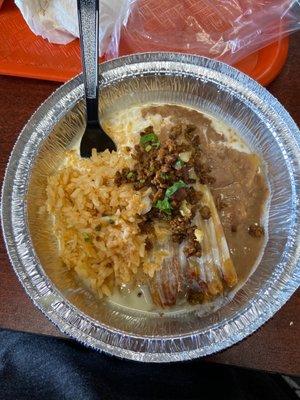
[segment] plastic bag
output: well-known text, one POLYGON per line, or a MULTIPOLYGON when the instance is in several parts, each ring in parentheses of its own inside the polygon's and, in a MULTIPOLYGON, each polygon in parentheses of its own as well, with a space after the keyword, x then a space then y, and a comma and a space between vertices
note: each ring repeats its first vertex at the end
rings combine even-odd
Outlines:
MULTIPOLYGON (((30 28, 36 35, 39 35, 53 43, 62 44, 66 44, 72 41, 79 36, 78 26, 77 5, 77 0, 53 0, 49 1, 41 0, 15 0, 15 4, 17 5, 30 28)), ((125 17, 123 13, 130 9, 129 4, 129 0, 100 0, 99 23, 100 27, 99 31, 100 55, 104 53, 109 45, 117 49, 119 40, 119 35, 121 24, 125 17)))
MULTIPOLYGON (((300 28, 300 0, 221 0, 217 1, 209 0, 100 0, 99 28, 100 52, 101 56, 105 53, 107 59, 131 53, 150 51, 172 51, 192 53, 222 60, 228 63, 233 64, 251 53, 284 36, 300 28)), ((76 0, 15 0, 25 19, 33 32, 45 38, 54 43, 66 44, 78 36, 78 28, 76 0)))
POLYGON ((236 62, 253 52, 300 28, 300 6, 299 1, 291 0, 221 0, 217 1, 207 0, 132 0, 125 4, 126 8, 123 12, 122 26, 115 26, 111 41, 108 46, 106 58, 112 58, 122 55, 139 52, 152 51, 173 51, 197 54, 221 60, 231 64, 236 62))

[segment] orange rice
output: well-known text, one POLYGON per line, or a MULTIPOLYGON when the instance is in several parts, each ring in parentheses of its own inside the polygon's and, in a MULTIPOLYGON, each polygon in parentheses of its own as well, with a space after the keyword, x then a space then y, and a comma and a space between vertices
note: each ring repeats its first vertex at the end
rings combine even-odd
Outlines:
POLYGON ((111 294, 114 286, 118 286, 135 280, 139 275, 152 276, 160 267, 160 263, 149 263, 145 258, 145 235, 140 234, 138 226, 140 215, 146 212, 150 209, 149 191, 142 192, 134 190, 131 184, 125 184, 119 187, 114 184, 115 172, 131 165, 133 159, 121 151, 110 153, 108 151, 98 154, 94 151, 90 159, 82 159, 73 151, 69 151, 66 155, 66 164, 52 176, 48 178, 46 207, 48 212, 53 218, 54 233, 58 239, 60 254, 66 267, 73 270, 86 285, 100 296, 111 294))

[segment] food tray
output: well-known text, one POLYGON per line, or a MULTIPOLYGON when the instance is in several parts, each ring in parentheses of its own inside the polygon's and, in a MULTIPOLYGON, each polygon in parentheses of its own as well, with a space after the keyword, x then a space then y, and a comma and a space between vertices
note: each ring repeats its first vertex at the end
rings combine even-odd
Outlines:
MULTIPOLYGON (((81 69, 79 42, 75 40, 67 45, 52 44, 31 32, 20 12, 14 4, 12 0, 6 0, 3 5, 0 11, 0 74, 49 80, 53 81, 64 82, 77 75, 81 69)), ((267 85, 277 76, 284 64, 288 53, 288 38, 284 38, 247 57, 236 65, 236 67, 253 78, 263 85, 267 85)))

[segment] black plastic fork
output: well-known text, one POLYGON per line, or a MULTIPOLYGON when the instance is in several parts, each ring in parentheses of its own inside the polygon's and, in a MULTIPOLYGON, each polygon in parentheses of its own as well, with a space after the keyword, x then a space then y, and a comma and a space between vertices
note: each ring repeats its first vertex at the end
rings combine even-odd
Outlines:
POLYGON ((80 153, 81 157, 90 157, 94 147, 99 153, 107 149, 110 151, 116 150, 116 146, 112 139, 105 133, 101 126, 98 113, 99 87, 98 78, 99 72, 98 68, 99 46, 99 0, 77 0, 78 15, 80 39, 83 73, 86 104, 86 113, 87 121, 85 131, 82 137, 80 145, 80 153))

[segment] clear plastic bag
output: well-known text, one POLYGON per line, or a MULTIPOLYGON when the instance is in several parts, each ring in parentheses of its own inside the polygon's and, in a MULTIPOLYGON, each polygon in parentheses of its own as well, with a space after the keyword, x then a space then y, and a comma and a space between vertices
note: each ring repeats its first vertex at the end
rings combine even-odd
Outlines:
MULTIPOLYGON (((37 35, 39 35, 48 40, 49 42, 59 44, 68 44, 79 36, 76 0, 53 0, 49 1, 39 0, 15 0, 15 4, 19 9, 31 30, 37 35)), ((119 35, 122 23, 126 18, 126 14, 130 8, 130 0, 99 0, 100 5, 99 22, 100 27, 99 31, 100 55, 104 54, 108 46, 117 50, 119 42, 119 35)))
POLYGON ((108 59, 127 54, 148 51, 173 51, 197 54, 224 61, 232 64, 272 42, 295 31, 300 28, 300 2, 293 0, 222 0, 217 1, 205 0, 125 0, 123 5, 122 20, 118 20, 114 27, 106 55, 108 59))

